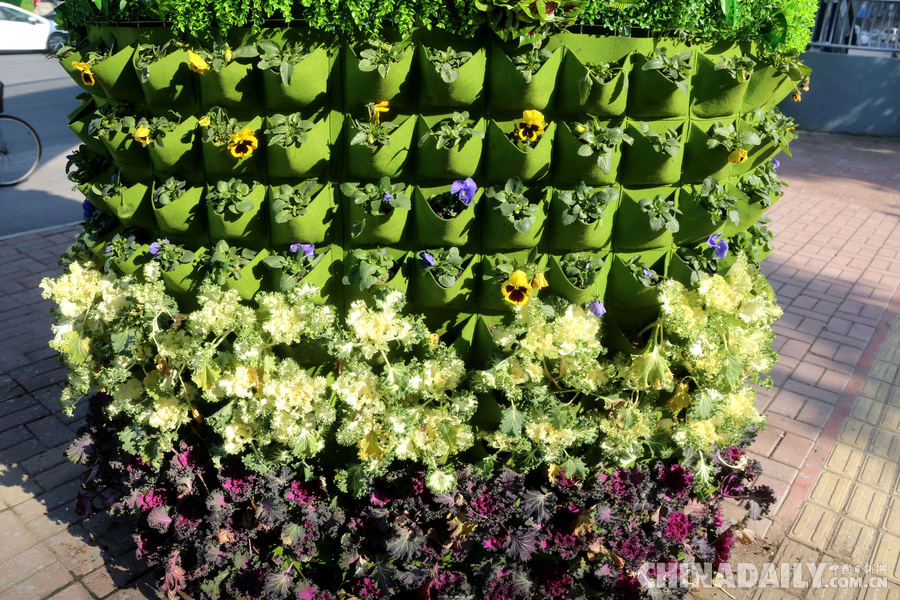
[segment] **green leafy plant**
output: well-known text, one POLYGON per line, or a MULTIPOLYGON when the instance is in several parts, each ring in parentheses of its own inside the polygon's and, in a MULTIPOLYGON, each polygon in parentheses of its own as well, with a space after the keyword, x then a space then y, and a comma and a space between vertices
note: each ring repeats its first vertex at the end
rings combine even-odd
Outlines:
POLYGON ((523 54, 513 58, 513 63, 516 69, 520 72, 527 83, 531 83, 532 78, 540 69, 547 60, 552 56, 552 52, 546 49, 541 49, 542 43, 540 39, 533 44, 531 49, 523 54))
POLYGON ((150 244, 150 251, 153 260, 157 261, 164 272, 170 272, 182 265, 192 263, 195 258, 195 253, 181 245, 175 244, 165 238, 150 244))
POLYGON ((157 185, 152 194, 152 201, 154 206, 159 209, 179 199, 186 192, 186 182, 174 176, 167 179, 164 183, 157 185))
POLYGON ((100 205, 109 204, 112 199, 120 195, 126 187, 121 180, 121 172, 117 170, 112 174, 108 183, 93 183, 87 191, 87 198, 95 205, 100 205))
POLYGON ((674 234, 679 231, 679 223, 676 216, 682 213, 677 207, 676 209, 674 200, 668 200, 663 196, 658 194, 653 198, 643 198, 638 203, 641 210, 648 214, 650 228, 654 231, 659 231, 665 228, 674 234))
POLYGON ((615 148, 624 142, 630 145, 633 143, 633 138, 625 133, 621 127, 604 127, 595 116, 589 115, 591 119, 583 123, 574 123, 571 128, 582 144, 577 151, 578 156, 589 157, 597 153, 597 164, 604 174, 610 174, 612 167, 612 154, 615 148))
POLYGON ((500 38, 506 41, 517 39, 522 43, 536 38, 541 39, 554 30, 572 25, 587 3, 585 0, 563 0, 559 2, 546 3, 527 0, 474 0, 473 5, 474 9, 471 23, 480 24, 488 24, 500 38))
POLYGON ((748 196, 750 204, 757 204, 765 208, 769 207, 784 194, 781 189, 785 185, 778 177, 770 161, 766 161, 753 172, 749 173, 746 177, 738 182, 737 186, 740 191, 748 196))
POLYGON ((498 211, 513 224, 516 230, 524 234, 529 233, 535 222, 537 213, 539 208, 538 204, 533 204, 524 194, 524 187, 522 181, 514 175, 503 187, 494 186, 485 190, 485 195, 489 198, 496 200, 497 204, 493 209, 498 211))
POLYGON ((669 57, 665 48, 658 48, 653 55, 647 57, 648 59, 642 67, 642 70, 656 70, 667 79, 673 83, 684 93, 688 93, 688 79, 692 71, 692 66, 690 63, 692 56, 692 51, 684 51, 680 52, 673 57, 669 57))
POLYGON ((105 250, 106 260, 104 266, 104 271, 109 272, 113 263, 119 263, 127 261, 132 258, 136 251, 140 248, 140 244, 136 241, 134 233, 126 230, 125 234, 117 234, 114 236, 105 250))
POLYGON ((646 287, 651 287, 657 285, 663 278, 654 271, 645 263, 640 260, 640 255, 635 255, 625 262, 625 266, 629 268, 635 278, 639 281, 646 287))
POLYGON ((363 145, 374 148, 380 146, 388 146, 390 143, 390 133, 398 127, 397 123, 380 121, 378 108, 373 104, 367 106, 369 113, 369 117, 368 121, 363 121, 356 119, 352 120, 357 131, 349 143, 352 145, 363 145))
POLYGON ((737 226, 740 222, 740 211, 736 208, 737 198, 727 193, 725 187, 712 177, 707 177, 702 183, 698 198, 698 202, 709 212, 713 223, 727 219, 737 226))
POLYGON ((403 57, 409 45, 409 40, 403 40, 395 44, 390 43, 376 38, 366 41, 373 48, 368 48, 359 52, 359 69, 364 72, 369 72, 377 70, 382 78, 386 77, 392 65, 400 61, 403 57))
POLYGON ((471 52, 455 52, 452 47, 448 47, 446 51, 438 50, 426 49, 426 55, 428 59, 435 67, 436 72, 440 75, 442 80, 446 83, 452 83, 458 79, 459 75, 459 68, 474 56, 471 52))
POLYGON ((223 215, 227 210, 236 215, 240 215, 254 210, 254 203, 249 197, 251 190, 250 186, 239 179, 232 178, 228 181, 219 181, 214 189, 207 193, 206 198, 208 203, 217 214, 223 215))
POLYGON ((496 254, 488 258, 491 267, 482 274, 483 281, 495 282, 508 279, 514 271, 520 270, 525 273, 529 281, 532 281, 537 274, 543 274, 547 271, 547 267, 543 267, 538 264, 538 249, 533 247, 524 261, 515 260, 503 254, 496 254))
POLYGON ((257 52, 253 45, 246 45, 233 50, 227 42, 218 37, 212 43, 210 47, 199 47, 190 51, 200 56, 210 70, 217 72, 222 70, 236 58, 249 58, 255 56, 257 52))
POLYGON ((731 151, 739 150, 744 148, 744 146, 754 146, 759 145, 761 141, 759 135, 754 131, 750 130, 737 133, 734 124, 730 124, 726 125, 717 120, 714 123, 710 137, 707 141, 708 148, 712 149, 722 146, 731 151))
POLYGON ((463 258, 460 256, 459 251, 455 246, 449 249, 432 249, 420 252, 419 255, 423 265, 423 271, 431 273, 440 286, 446 288, 451 288, 455 285, 458 278, 462 271, 463 258))
POLYGON ((218 147, 226 146, 232 141, 231 136, 236 134, 244 128, 244 124, 240 122, 236 119, 228 116, 227 110, 219 106, 211 109, 208 113, 201 118, 199 123, 206 131, 203 140, 204 143, 210 143, 218 147))
MULTIPOLYGON (((177 121, 173 121, 164 116, 150 119, 143 117, 135 123, 134 139, 146 146, 152 144, 158 148, 164 147, 164 139, 166 135, 175 131, 179 124, 177 121)), ((173 112, 174 118, 180 120, 180 114, 173 112)))
POLYGON ((602 62, 598 63, 587 63, 584 65, 587 71, 586 75, 579 83, 580 104, 585 104, 589 97, 594 84, 604 85, 610 83, 622 70, 621 66, 615 63, 609 63, 602 62))
POLYGON ((219 240, 214 248, 213 252, 205 255, 204 262, 209 271, 208 277, 219 286, 224 285, 228 279, 239 280, 241 276, 241 269, 252 261, 256 254, 253 249, 232 247, 224 240, 219 240))
POLYGON ((300 146, 308 141, 309 137, 309 132, 316 125, 312 122, 304 119, 300 113, 295 113, 288 115, 277 114, 269 117, 270 127, 266 129, 264 133, 268 136, 268 146, 277 145, 286 148, 292 146, 300 146))
POLYGON ((67 156, 67 161, 65 169, 67 178, 75 184, 84 184, 91 180, 111 167, 113 163, 106 157, 95 153, 84 145, 80 145, 72 154, 67 156))
POLYGON ((739 251, 744 253, 749 261, 758 268, 763 252, 770 252, 774 249, 773 234, 768 228, 771 219, 763 215, 759 220, 744 231, 734 235, 729 240, 733 251, 739 251))
POLYGON ((375 285, 387 283, 398 269, 400 265, 386 254, 386 250, 372 250, 354 249, 352 255, 356 260, 342 281, 344 285, 352 285, 358 282, 359 288, 362 292, 375 285))
POLYGON ((676 157, 683 146, 680 140, 681 135, 677 130, 671 127, 666 127, 665 132, 661 133, 654 131, 646 122, 636 122, 635 125, 639 131, 651 145, 655 151, 661 154, 667 154, 672 158, 676 157))
POLYGON ((734 79, 739 82, 747 82, 752 75, 756 62, 747 56, 741 55, 733 55, 735 56, 723 57, 714 67, 714 71, 725 71, 734 79))
POLYGON ((258 58, 257 69, 268 70, 279 73, 283 84, 286 86, 290 85, 295 67, 312 53, 301 44, 285 44, 282 49, 275 41, 266 39, 258 42, 255 48, 258 58))
MULTIPOLYGON (((367 184, 363 185, 353 182, 343 182, 340 188, 342 193, 349 198, 366 213, 376 217, 390 215, 395 209, 406 210, 411 210, 411 200, 405 193, 407 185, 403 183, 392 184, 389 177, 384 177, 376 184, 367 184)), ((361 234, 365 226, 365 220, 352 223, 351 234, 354 238, 361 234)))
POLYGON ((176 49, 179 44, 174 40, 169 40, 162 44, 139 44, 135 52, 135 66, 140 70, 140 78, 143 83, 149 82, 149 67, 154 63, 164 58, 176 49))
POLYGON ((301 244, 296 244, 287 252, 272 253, 261 262, 271 269, 282 271, 278 286, 280 291, 284 292, 294 288, 307 276, 324 257, 324 253, 317 254, 313 245, 301 244))
POLYGON ((682 260, 691 270, 690 283, 695 286, 699 281, 717 273, 718 269, 718 263, 715 247, 705 243, 693 249, 686 247, 682 247, 677 250, 677 254, 682 260))
POLYGON ((124 113, 128 108, 124 105, 109 105, 94 112, 94 118, 89 122, 88 129, 88 133, 92 136, 108 136, 115 132, 121 132, 135 127, 136 121, 134 117, 124 113))
POLYGON ((580 289, 586 289, 595 283, 596 279, 605 263, 602 258, 581 253, 568 253, 563 256, 559 262, 561 269, 571 283, 576 287, 580 289))
POLYGON ((463 145, 471 138, 484 138, 486 132, 472 128, 474 123, 468 119, 469 114, 466 110, 462 112, 454 112, 450 118, 439 121, 434 128, 419 139, 418 146, 423 146, 431 137, 435 137, 437 149, 452 148, 463 145))
POLYGON ((796 124, 792 118, 785 116, 776 106, 766 109, 759 108, 752 111, 751 121, 758 130, 762 139, 769 139, 780 147, 790 157, 789 143, 799 137, 796 129, 796 124))
POLYGON ((604 210, 608 204, 617 200, 619 196, 619 191, 611 187, 596 189, 586 185, 582 180, 576 187, 575 192, 569 191, 560 192, 559 198, 566 206, 561 215, 562 225, 570 225, 577 220, 587 225, 602 219, 604 210))
POLYGON ((313 194, 316 187, 316 180, 307 180, 295 186, 284 184, 274 189, 272 207, 275 223, 286 223, 292 219, 306 214, 306 210, 313 199, 313 194))
POLYGON ((777 51, 763 55, 763 61, 771 66, 778 72, 787 75, 794 81, 798 81, 803 78, 802 67, 805 67, 799 58, 800 51, 796 50, 790 50, 782 52, 777 51))

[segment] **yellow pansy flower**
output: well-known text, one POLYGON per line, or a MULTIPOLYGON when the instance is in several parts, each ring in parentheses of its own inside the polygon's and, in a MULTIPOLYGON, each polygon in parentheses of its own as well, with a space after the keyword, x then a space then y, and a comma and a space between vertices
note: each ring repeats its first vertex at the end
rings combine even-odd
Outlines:
POLYGON ((543 133, 546 127, 543 114, 535 110, 524 110, 522 119, 517 122, 517 129, 519 137, 523 140, 533 142, 537 140, 539 136, 543 133))
POLYGON ((509 302, 517 306, 521 306, 528 302, 532 289, 527 274, 521 270, 517 270, 512 273, 507 281, 502 284, 501 290, 505 299, 509 302))
POLYGON ((741 164, 745 162, 748 158, 748 154, 746 150, 740 148, 731 152, 728 157, 729 161, 733 164, 741 164))
POLYGON ((205 60, 198 54, 188 49, 188 64, 190 69, 200 74, 202 74, 209 69, 209 66, 205 60))
POLYGON ((539 272, 540 273, 536 273, 530 284, 532 289, 535 290, 541 289, 547 287, 549 285, 547 280, 543 274, 539 272))
POLYGON ((372 103, 368 104, 367 107, 369 114, 370 121, 372 121, 375 123, 380 123, 380 113, 389 112, 389 105, 388 101, 383 101, 376 104, 372 103))
POLYGON ((211 121, 209 116, 203 116, 198 122, 198 123, 201 127, 205 127, 209 126, 211 121))
POLYGON ((73 61, 72 66, 80 71, 83 83, 88 86, 93 86, 95 82, 91 69, 91 65, 83 62, 73 61))
POLYGON ((233 141, 227 146, 233 157, 240 158, 250 156, 258 147, 258 141, 255 136, 255 132, 246 126, 242 131, 229 136, 233 141))
POLYGON ((150 143, 150 138, 149 138, 151 131, 147 125, 139 125, 136 130, 134 135, 134 139, 142 144, 146 145, 150 143))

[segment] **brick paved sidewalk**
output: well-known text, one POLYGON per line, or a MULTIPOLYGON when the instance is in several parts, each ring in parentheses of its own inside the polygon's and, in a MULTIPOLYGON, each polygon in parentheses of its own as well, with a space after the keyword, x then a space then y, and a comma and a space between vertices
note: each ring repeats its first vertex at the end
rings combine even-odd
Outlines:
MULTIPOLYGON (((890 331, 900 306, 900 141, 805 133, 792 146, 794 157, 781 157, 781 176, 791 187, 770 212, 777 249, 764 264, 786 315, 775 325, 781 358, 772 375, 777 387, 761 394, 757 405, 769 415, 769 428, 751 449, 765 464, 764 482, 774 487, 780 498, 776 512, 758 528, 786 560, 815 556, 864 563, 882 557, 895 588, 900 581, 900 500, 889 501, 897 477, 900 448, 900 330, 890 331)), ((61 415, 56 402, 64 375, 45 342, 50 338, 49 303, 40 299, 39 279, 60 273, 55 260, 76 235, 76 228, 63 228, 0 241, 0 423, 0 600, 56 600, 156 598, 152 579, 133 555, 133 544, 126 530, 104 515, 83 521, 71 510, 80 468, 66 462, 62 452, 80 424, 80 414, 69 420, 61 415)), ((804 597, 805 590, 753 591, 731 590, 733 597, 772 600, 804 597)), ((819 592, 808 591, 807 598, 832 598, 819 592)), ((865 600, 890 597, 871 594, 865 600)))

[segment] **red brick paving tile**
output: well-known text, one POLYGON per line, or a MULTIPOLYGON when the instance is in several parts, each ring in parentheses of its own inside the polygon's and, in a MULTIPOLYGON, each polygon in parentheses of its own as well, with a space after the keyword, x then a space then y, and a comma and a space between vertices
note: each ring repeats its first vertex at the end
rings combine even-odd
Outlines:
POLYGON ((819 366, 803 360, 795 369, 792 375, 792 378, 803 383, 814 386, 818 381, 820 377, 824 374, 825 369, 819 366))
POLYGON ((778 351, 780 355, 786 356, 799 359, 803 357, 810 348, 809 344, 796 340, 788 339, 778 351))
POLYGON ((21 520, 26 523, 40 516, 45 515, 50 511, 66 504, 72 504, 80 488, 80 482, 76 479, 51 490, 46 493, 30 498, 14 507, 14 510, 21 520))
POLYGON ((49 490, 80 476, 85 471, 85 466, 66 461, 53 468, 37 475, 35 478, 42 487, 49 490))
POLYGON ((28 424, 27 426, 37 438, 41 440, 48 448, 72 441, 72 434, 68 427, 52 414, 41 419, 28 424))
POLYGON ((158 591, 158 583, 152 574, 147 574, 136 582, 114 594, 107 600, 157 600, 165 596, 158 591))
POLYGON ((15 464, 25 460, 45 450, 46 447, 36 439, 30 438, 13 444, 0 452, 0 462, 7 464, 15 464))
POLYGON ((839 312, 844 313, 855 315, 861 314, 862 310, 865 305, 859 302, 850 300, 844 300, 841 304, 838 310, 839 312))
MULTIPOLYGON (((22 461, 21 466, 27 471, 32 474, 36 474, 41 472, 67 461, 66 454, 66 449, 71 442, 71 440, 49 449, 44 449, 39 453, 30 457, 26 460, 22 461)), ((2 453, 0 453, 0 460, 2 460, 2 453)))
POLYGON ((44 491, 28 473, 18 465, 10 465, 0 464, 0 495, 8 506, 13 507, 35 496, 40 495, 44 491))
POLYGON ((804 294, 792 300, 791 304, 791 308, 797 308, 801 309, 808 310, 812 309, 817 303, 817 299, 810 296, 804 294))
POLYGON ((804 397, 788 390, 781 390, 767 407, 767 411, 793 418, 797 416, 806 400, 804 397))
POLYGON ((839 394, 843 391, 850 379, 849 375, 832 370, 828 370, 823 376, 817 384, 820 388, 839 394))
POLYGON ((833 410, 832 405, 812 399, 808 399, 796 417, 799 421, 822 428, 828 420, 833 410))
POLYGON ((76 524, 48 539, 46 543, 51 550, 55 552, 65 566, 77 575, 84 575, 100 567, 108 556, 88 538, 87 534, 76 524))
POLYGON ((770 515, 776 515, 785 497, 787 496, 790 489, 790 484, 772 477, 770 475, 766 470, 764 474, 758 477, 756 481, 756 485, 765 485, 771 487, 776 497, 776 502, 770 510, 770 515))
POLYGON ((35 545, 0 563, 0 591, 17 582, 28 577, 43 567, 56 561, 55 556, 40 545, 35 545))
POLYGON ((119 557, 131 552, 136 546, 132 536, 133 524, 127 523, 115 529, 100 538, 99 542, 113 557, 119 557))
POLYGON ((781 324, 781 319, 773 325, 773 330, 777 335, 811 344, 815 341, 816 336, 801 332, 791 328, 787 328, 781 324))
POLYGON ((790 377, 784 385, 784 388, 790 390, 808 397, 817 399, 832 404, 836 402, 839 395, 833 392, 817 387, 812 386, 796 380, 790 377))
POLYGON ((823 300, 819 300, 812 309, 813 312, 818 313, 829 316, 834 314, 839 308, 839 304, 833 301, 823 300))
POLYGON ((798 327, 798 331, 809 334, 814 336, 819 334, 823 330, 826 325, 825 321, 810 317, 805 317, 798 327))
POLYGON ((774 429, 767 428, 759 433, 753 443, 749 446, 748 450, 758 455, 766 457, 770 456, 779 442, 784 432, 774 429))
POLYGON ((67 380, 67 372, 65 368, 61 368, 54 371, 48 372, 28 380, 22 381, 21 384, 24 389, 30 392, 55 384, 60 383, 67 380))
POLYGON ((34 575, 0 593, 0 600, 37 600, 45 597, 68 584, 73 578, 60 563, 53 563, 34 575))
POLYGON ((768 418, 767 423, 767 427, 772 427, 787 432, 791 432, 811 440, 816 440, 821 432, 819 428, 795 420, 781 415, 767 412, 768 418))
POLYGON ((80 583, 75 583, 50 597, 49 600, 93 600, 91 595, 80 583))
POLYGON ((831 388, 822 385, 822 382, 830 372, 836 372, 848 376, 852 374, 855 366, 835 361, 822 357, 811 354, 805 357, 805 361, 823 368, 825 372, 819 380, 817 386, 827 389, 831 388))
POLYGON ((803 466, 807 456, 813 445, 812 441, 792 433, 786 433, 781 442, 770 457, 775 460, 786 464, 793 467, 799 468, 803 466))
POLYGON ((47 409, 41 405, 33 405, 16 412, 5 416, 0 421, 0 431, 4 431, 13 427, 33 422, 47 414, 47 409))
POLYGON ((36 541, 32 535, 25 529, 15 516, 12 511, 7 510, 0 513, 0 561, 5 560, 19 552, 34 545, 36 541))
POLYGON ((759 461, 763 467, 763 471, 767 476, 789 484, 793 483, 799 473, 798 469, 764 456, 751 454, 749 456, 759 461))
POLYGON ((853 323, 844 318, 838 317, 833 317, 828 322, 826 326, 826 330, 841 335, 847 335, 852 327, 853 323))
POLYGON ((82 581, 92 593, 101 598, 120 588, 125 586, 145 574, 149 568, 143 560, 137 558, 135 553, 109 562, 92 573, 84 577, 82 581))
POLYGON ((82 520, 82 516, 76 515, 74 501, 55 509, 44 515, 38 517, 27 524, 27 529, 38 539, 44 539, 82 520))
POLYGON ((863 352, 861 349, 855 348, 848 345, 841 345, 833 358, 838 362, 854 365, 858 364, 862 356, 863 352))

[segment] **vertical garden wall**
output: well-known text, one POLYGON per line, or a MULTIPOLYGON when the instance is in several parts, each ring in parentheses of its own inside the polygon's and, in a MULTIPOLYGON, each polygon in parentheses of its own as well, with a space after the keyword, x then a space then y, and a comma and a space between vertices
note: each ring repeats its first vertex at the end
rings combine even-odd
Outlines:
POLYGON ((469 30, 409 28, 399 7, 396 22, 368 39, 352 34, 358 14, 336 29, 316 26, 323 13, 309 14, 307 26, 232 29, 214 39, 172 34, 171 27, 90 25, 75 8, 65 18, 85 21, 79 38, 60 52, 61 63, 86 91, 70 125, 84 144, 69 161, 70 177, 87 196, 85 232, 63 258, 68 273, 42 285, 59 306, 54 345, 72 371, 62 406, 90 402, 88 425, 68 453, 89 466, 78 508, 89 513, 106 504, 134 521, 138 552, 160 568, 162 590, 216 598, 547 598, 684 596, 689 562, 727 564, 731 545, 747 531, 722 517, 721 499, 736 498, 758 519, 773 501, 770 489, 753 485, 760 467, 742 451, 763 424, 750 383, 764 383, 773 361, 771 324, 781 314, 758 265, 772 247, 763 212, 782 195, 772 159, 797 133, 773 105, 790 93, 799 94, 806 74, 788 47, 790 14, 726 40, 698 32, 692 37, 622 37, 563 27, 597 11, 590 3, 543 9, 475 5, 469 30))

